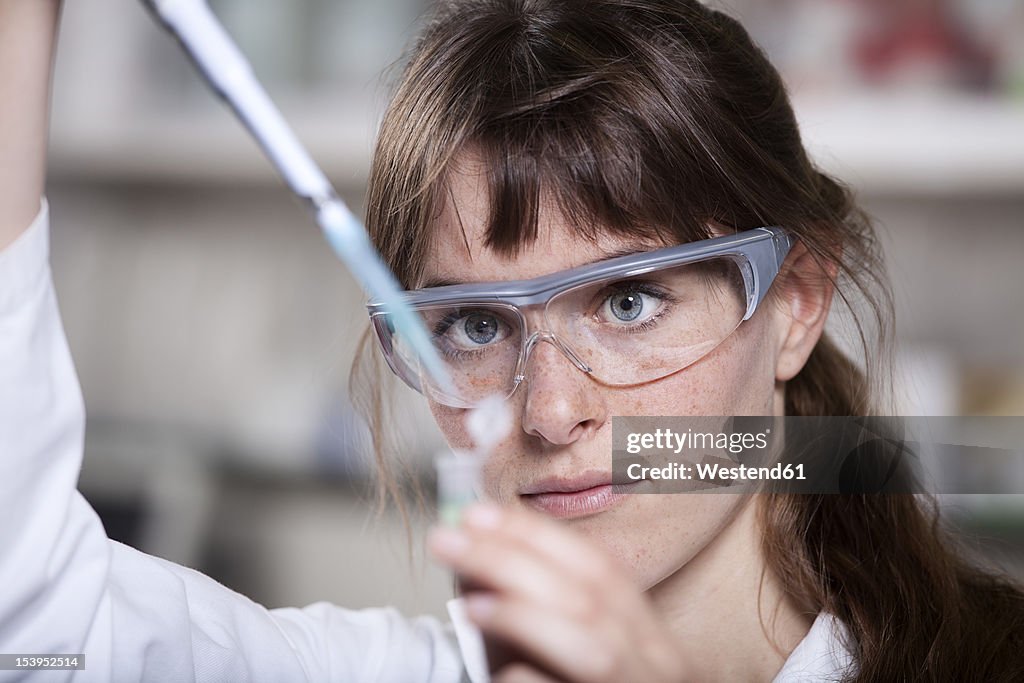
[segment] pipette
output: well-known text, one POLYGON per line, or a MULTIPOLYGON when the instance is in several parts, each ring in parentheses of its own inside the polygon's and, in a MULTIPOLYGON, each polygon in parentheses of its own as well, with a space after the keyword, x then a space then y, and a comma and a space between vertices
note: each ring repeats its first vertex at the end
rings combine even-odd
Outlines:
MULTIPOLYGON (((258 142, 294 193, 308 203, 327 240, 369 296, 385 301, 395 327, 404 333, 425 367, 449 392, 454 394, 449 376, 421 321, 403 301, 397 280, 380 258, 359 221, 337 195, 327 179, 294 134, 253 73, 248 62, 204 0, 142 0, 183 47, 210 86, 224 99, 258 142)), ((477 497, 480 469, 493 448, 511 430, 511 419, 505 399, 490 396, 467 414, 467 426, 474 443, 474 451, 450 453, 437 459, 442 520, 457 521, 463 507, 477 497)))
POLYGON ((373 247, 362 224, 338 196, 321 170, 306 151, 256 78, 248 62, 204 0, 142 0, 183 47, 210 86, 225 100, 260 145, 294 193, 307 202, 328 242, 367 294, 384 302, 395 328, 403 333, 427 371, 445 388, 451 389, 451 380, 421 321, 403 301, 399 284, 373 247))

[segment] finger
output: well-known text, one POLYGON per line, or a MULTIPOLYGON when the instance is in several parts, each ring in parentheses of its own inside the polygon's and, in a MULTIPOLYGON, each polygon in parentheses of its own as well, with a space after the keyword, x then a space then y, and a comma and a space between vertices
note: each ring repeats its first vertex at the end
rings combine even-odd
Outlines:
POLYGON ((474 594, 466 599, 467 614, 484 632, 503 640, 535 659, 543 667, 559 677, 574 681, 598 682, 615 680, 615 663, 620 660, 620 649, 626 645, 627 635, 615 622, 601 621, 605 628, 598 624, 590 624, 567 618, 561 613, 545 609, 539 605, 501 598, 491 594, 474 594), (616 628, 607 629, 609 623, 616 628))
POLYGON ((539 514, 523 510, 505 510, 491 505, 475 505, 467 509, 464 519, 466 529, 489 536, 503 536, 533 551, 571 578, 574 584, 586 584, 590 589, 611 595, 631 595, 636 592, 622 567, 576 532, 539 514))
POLYGON ((600 594, 578 579, 516 540, 496 534, 474 534, 447 528, 438 528, 431 531, 429 542, 432 553, 459 574, 461 580, 477 589, 496 591, 504 596, 542 605, 578 616, 590 615, 600 611, 603 601, 600 594))
POLYGON ((500 599, 493 595, 478 595, 467 597, 466 604, 467 615, 492 640, 504 643, 513 651, 520 650, 537 672, 556 679, 592 683, 611 681, 675 681, 691 680, 678 656, 678 646, 666 635, 664 628, 649 631, 642 637, 632 622, 611 618, 580 622, 546 610, 541 606, 500 599))
POLYGON ((603 589, 609 589, 609 580, 617 584, 624 580, 619 567, 615 566, 610 558, 577 533, 537 513, 523 510, 503 509, 493 505, 475 504, 466 509, 463 519, 465 528, 473 531, 503 535, 524 545, 579 579, 595 583, 603 589))

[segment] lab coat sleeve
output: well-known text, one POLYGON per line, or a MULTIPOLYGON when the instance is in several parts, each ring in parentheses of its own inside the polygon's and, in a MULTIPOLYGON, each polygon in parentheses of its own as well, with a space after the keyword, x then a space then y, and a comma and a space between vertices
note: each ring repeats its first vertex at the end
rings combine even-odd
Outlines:
POLYGON ((48 264, 48 213, 45 201, 32 227, 0 254, 0 653, 85 654, 84 672, 0 672, 0 680, 160 681, 397 681, 454 682, 461 680, 463 668, 451 627, 431 617, 405 618, 392 609, 348 610, 321 603, 302 609, 268 610, 201 574, 109 540, 98 517, 76 489, 83 449, 84 411, 82 398, 62 327, 48 264))

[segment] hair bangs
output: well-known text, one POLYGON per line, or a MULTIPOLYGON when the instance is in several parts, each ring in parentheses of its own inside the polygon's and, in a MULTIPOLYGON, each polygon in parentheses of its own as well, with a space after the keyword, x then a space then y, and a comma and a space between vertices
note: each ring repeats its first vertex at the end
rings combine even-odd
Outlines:
POLYGON ((609 107, 608 83, 587 82, 583 91, 558 84, 559 98, 553 98, 542 92, 529 107, 518 106, 515 115, 509 116, 505 107, 481 107, 494 113, 482 116, 466 146, 484 169, 490 210, 485 231, 485 245, 499 253, 512 256, 539 237, 541 211, 556 211, 576 237, 596 242, 604 234, 636 240, 638 244, 672 245, 711 237, 711 225, 724 223, 709 207, 729 205, 726 200, 706 191, 691 193, 673 180, 686 175, 709 177, 693 158, 690 170, 679 175, 679 162, 662 158, 665 150, 638 135, 626 115, 609 107), (671 165, 677 172, 665 175, 656 169, 671 165))

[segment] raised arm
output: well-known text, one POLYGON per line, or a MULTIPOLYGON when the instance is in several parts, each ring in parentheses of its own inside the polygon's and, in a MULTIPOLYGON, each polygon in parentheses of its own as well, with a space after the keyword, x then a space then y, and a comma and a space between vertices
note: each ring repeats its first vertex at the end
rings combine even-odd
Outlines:
MULTIPOLYGON (((347 610, 320 603, 304 609, 268 610, 198 573, 109 540, 98 517, 76 488, 82 458, 84 415, 81 394, 62 327, 48 264, 48 214, 42 207, 52 57, 60 0, 0 0, 0 654, 83 655, 80 680, 97 681, 415 681, 449 683, 460 680, 462 668, 452 633, 434 618, 406 619, 393 610, 347 610)), ((0 682, 26 680, 26 671, 0 671, 0 682)))
POLYGON ((53 53, 61 2, 57 0, 0 0, 0 250, 15 240, 28 226, 39 211, 45 176, 45 163, 53 53))

